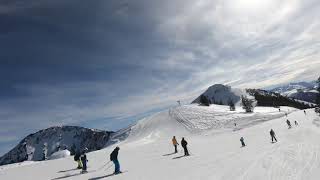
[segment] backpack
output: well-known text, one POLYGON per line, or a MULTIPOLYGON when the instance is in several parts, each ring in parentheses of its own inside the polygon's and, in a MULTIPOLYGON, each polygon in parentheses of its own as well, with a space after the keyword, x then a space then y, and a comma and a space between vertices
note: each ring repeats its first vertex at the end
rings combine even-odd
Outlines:
POLYGON ((79 154, 75 154, 74 159, 74 161, 78 161, 80 157, 80 155, 79 154))

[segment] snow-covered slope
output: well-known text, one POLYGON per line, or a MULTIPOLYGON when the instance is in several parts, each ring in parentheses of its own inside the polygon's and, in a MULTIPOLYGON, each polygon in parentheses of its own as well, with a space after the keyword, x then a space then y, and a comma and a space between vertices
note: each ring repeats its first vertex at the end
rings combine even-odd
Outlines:
POLYGON ((44 159, 44 150, 47 157, 48 157, 53 153, 59 150, 67 149, 72 152, 79 151, 86 147, 91 151, 98 150, 104 147, 109 142, 112 132, 97 130, 74 126, 63 126, 59 127, 53 127, 43 130, 36 132, 38 133, 31 134, 22 140, 17 146, 0 158, 0 165, 8 164, 12 163, 21 162, 27 160, 39 161, 44 159))
POLYGON ((229 86, 224 85, 220 84, 216 84, 212 86, 211 86, 202 94, 191 103, 200 103, 200 96, 203 95, 207 97, 211 102, 213 104, 222 104, 226 105, 228 104, 230 100, 234 102, 232 103, 236 103, 240 101, 241 94, 242 95, 246 95, 248 94, 244 90, 232 88, 229 86))
POLYGON ((317 180, 320 176, 320 146, 319 142, 320 132, 320 118, 314 114, 313 109, 307 110, 307 115, 300 111, 291 108, 281 107, 281 112, 274 108, 258 108, 254 114, 246 114, 238 107, 236 112, 227 112, 228 107, 220 106, 200 107, 193 105, 188 105, 165 111, 144 119, 131 128, 129 138, 113 146, 88 154, 88 174, 80 174, 72 157, 50 161, 32 162, 28 161, 18 164, 13 164, 0 167, 0 179, 22 179, 26 180, 49 179, 71 179, 76 180, 80 179, 91 180, 107 179, 126 180, 161 180, 165 179, 184 180, 192 180, 196 179, 207 180, 236 180, 244 179, 248 180, 281 179, 300 179, 317 180), (113 168, 108 165, 104 166, 108 161, 109 155, 116 145, 120 146, 119 159, 122 169, 125 173, 112 177, 113 168), (192 156, 184 157, 181 150, 176 154, 172 154, 173 150, 170 139, 174 135, 179 139, 185 136, 192 156), (274 144, 270 143, 269 131, 272 127, 275 131, 278 141, 274 144), (297 120, 300 124, 289 130, 285 122, 287 118, 292 121, 297 120), (239 140, 243 136, 247 145, 242 149, 239 140), (229 121, 236 121, 241 128, 230 126, 229 121), (254 121, 262 117, 264 121, 254 121), (289 112, 288 117, 284 116, 285 112, 289 112))
POLYGON ((182 106, 170 110, 170 112, 175 119, 183 124, 192 132, 202 132, 203 130, 207 130, 228 129, 235 130, 247 127, 262 122, 267 121, 285 116, 286 113, 290 113, 297 110, 295 108, 285 107, 279 112, 278 108, 268 107, 256 107, 253 113, 244 113, 242 107, 237 107, 236 111, 230 111, 228 106, 214 105, 207 107, 192 105, 182 106))

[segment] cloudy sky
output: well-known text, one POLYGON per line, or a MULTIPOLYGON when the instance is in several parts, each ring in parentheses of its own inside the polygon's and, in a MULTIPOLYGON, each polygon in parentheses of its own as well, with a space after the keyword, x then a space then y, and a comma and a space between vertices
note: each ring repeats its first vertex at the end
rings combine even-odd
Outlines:
POLYGON ((114 130, 121 128, 148 114, 176 105, 176 100, 181 99, 183 103, 188 103, 209 86, 216 83, 224 83, 238 87, 265 88, 294 81, 307 81, 316 79, 319 75, 320 63, 320 2, 315 0, 138 0, 15 0, 1 0, 0 5, 0 127, 0 155, 7 151, 29 133, 55 125, 79 125, 87 127, 114 130))

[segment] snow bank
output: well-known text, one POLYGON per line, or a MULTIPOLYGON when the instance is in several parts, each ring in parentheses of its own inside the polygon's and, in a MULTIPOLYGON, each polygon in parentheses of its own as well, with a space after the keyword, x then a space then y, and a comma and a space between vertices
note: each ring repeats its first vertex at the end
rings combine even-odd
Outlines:
POLYGON ((58 159, 62 158, 69 157, 71 153, 69 152, 71 151, 65 150, 60 150, 62 151, 58 151, 52 154, 48 159, 53 160, 54 159, 58 159))

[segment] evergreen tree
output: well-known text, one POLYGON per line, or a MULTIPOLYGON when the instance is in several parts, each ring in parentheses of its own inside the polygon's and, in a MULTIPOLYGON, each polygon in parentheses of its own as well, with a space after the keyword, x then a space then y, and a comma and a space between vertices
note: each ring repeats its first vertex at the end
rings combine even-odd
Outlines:
POLYGON ((317 89, 318 93, 316 101, 317 106, 320 107, 320 76, 317 81, 318 86, 317 89))
POLYGON ((243 109, 247 111, 246 112, 250 113, 251 111, 252 113, 254 109, 254 105, 255 101, 256 100, 252 99, 247 98, 249 97, 241 96, 242 104, 243 109))
POLYGON ((211 102, 211 104, 216 104, 216 102, 214 97, 212 97, 211 102))
POLYGON ((47 150, 48 152, 47 148, 47 144, 45 142, 43 145, 43 156, 42 160, 47 160, 47 150))
POLYGON ((228 106, 229 104, 230 111, 235 111, 236 110, 234 102, 230 99, 229 98, 228 106))
POLYGON ((71 155, 75 155, 76 153, 76 149, 77 149, 75 144, 73 143, 71 147, 70 152, 71 155))
POLYGON ((317 89, 318 93, 317 97, 316 102, 317 107, 315 108, 315 112, 319 114, 320 116, 320 76, 317 81, 318 86, 317 89))
POLYGON ((201 95, 200 98, 200 104, 202 105, 209 106, 210 105, 210 101, 209 100, 205 95, 201 95))

